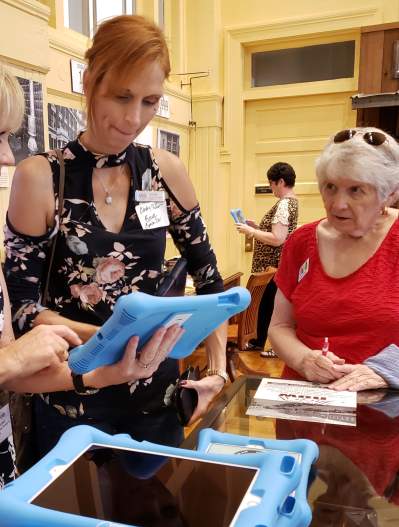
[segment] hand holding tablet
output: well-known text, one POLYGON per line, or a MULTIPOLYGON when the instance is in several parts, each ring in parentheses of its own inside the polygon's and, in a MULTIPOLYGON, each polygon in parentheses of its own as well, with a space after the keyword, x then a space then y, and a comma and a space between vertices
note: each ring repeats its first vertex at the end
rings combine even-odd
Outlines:
POLYGON ((86 373, 100 366, 113 364, 117 362, 123 357, 125 348, 131 338, 136 335, 139 339, 137 351, 143 353, 138 356, 143 365, 147 365, 144 346, 161 326, 167 328, 174 325, 181 326, 185 331, 173 347, 169 355, 173 358, 182 358, 187 356, 211 333, 223 322, 235 314, 245 309, 250 301, 250 295, 247 289, 240 287, 230 288, 227 292, 214 294, 182 297, 157 297, 138 292, 129 294, 118 299, 112 315, 97 332, 84 344, 73 349, 70 354, 68 363, 72 371, 79 374, 86 373))

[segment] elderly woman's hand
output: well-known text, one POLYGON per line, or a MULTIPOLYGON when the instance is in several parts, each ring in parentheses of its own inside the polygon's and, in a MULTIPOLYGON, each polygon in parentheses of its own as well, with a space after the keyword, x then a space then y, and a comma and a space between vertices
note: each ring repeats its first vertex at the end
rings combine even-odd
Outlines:
POLYGON ((246 220, 246 225, 247 225, 255 229, 259 229, 259 225, 254 221, 249 219, 246 220))
POLYGON ((241 223, 237 223, 236 226, 238 232, 242 234, 244 234, 253 238, 255 229, 251 226, 246 224, 241 223))
POLYGON ((326 355, 320 350, 311 350, 304 355, 299 370, 303 377, 312 382, 329 383, 338 379, 345 374, 336 369, 336 365, 344 365, 345 360, 328 351, 326 355))
POLYGON ((388 386, 387 382, 380 376, 367 366, 362 364, 358 364, 354 365, 350 364, 336 365, 334 368, 342 374, 341 378, 333 382, 328 387, 338 391, 342 390, 357 391, 372 389, 387 388, 388 386))

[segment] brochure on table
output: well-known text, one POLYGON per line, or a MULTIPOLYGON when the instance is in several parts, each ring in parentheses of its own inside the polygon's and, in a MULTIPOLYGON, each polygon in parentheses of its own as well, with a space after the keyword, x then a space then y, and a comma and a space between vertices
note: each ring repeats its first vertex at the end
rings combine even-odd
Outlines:
POLYGON ((263 378, 250 405, 245 414, 260 417, 269 417, 285 419, 302 420, 352 426, 356 426, 356 407, 357 401, 355 392, 343 391, 338 392, 331 390, 320 384, 303 381, 263 378))

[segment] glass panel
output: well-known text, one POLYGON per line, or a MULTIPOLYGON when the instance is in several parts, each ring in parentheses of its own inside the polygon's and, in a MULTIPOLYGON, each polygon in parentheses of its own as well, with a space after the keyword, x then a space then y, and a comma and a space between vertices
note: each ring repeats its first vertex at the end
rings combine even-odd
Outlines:
POLYGON ((126 3, 126 14, 135 14, 136 12, 136 4, 135 0, 127 0, 126 3))
POLYGON ((162 28, 164 28, 164 0, 158 0, 158 25, 162 28))
POLYGON ((119 15, 124 14, 124 4, 123 0, 114 0, 111 2, 108 0, 96 0, 96 25, 99 25, 103 20, 114 17, 119 15))
POLYGON ((252 86, 255 87, 328 80, 353 77, 354 71, 355 40, 335 43, 310 46, 255 53, 252 54, 252 86))
POLYGON ((68 27, 82 34, 85 34, 83 8, 83 0, 74 0, 68 2, 68 14, 69 22, 68 27))
POLYGON ((179 157, 179 153, 180 147, 179 140, 180 138, 178 134, 175 134, 161 130, 159 132, 159 147, 168 151, 179 157))
POLYGON ((169 457, 159 454, 142 453, 132 450, 122 450, 103 446, 84 453, 35 497, 32 503, 48 509, 102 519, 95 525, 115 525, 120 523, 143 527, 187 527, 226 527, 230 526, 236 512, 257 475, 257 469, 253 467, 240 466, 224 463, 217 463, 188 458, 169 457))

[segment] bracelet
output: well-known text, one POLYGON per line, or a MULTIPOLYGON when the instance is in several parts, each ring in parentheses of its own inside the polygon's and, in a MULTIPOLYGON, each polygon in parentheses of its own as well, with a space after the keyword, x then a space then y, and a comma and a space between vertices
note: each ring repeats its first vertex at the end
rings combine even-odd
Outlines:
POLYGON ((86 387, 84 384, 83 379, 83 375, 79 374, 74 373, 76 372, 71 371, 71 375, 74 388, 75 392, 80 395, 92 395, 98 392, 100 390, 92 387, 86 387))
POLYGON ((224 381, 225 384, 229 379, 229 376, 227 372, 225 370, 219 369, 207 369, 206 374, 206 376, 213 376, 215 375, 221 377, 224 381))

